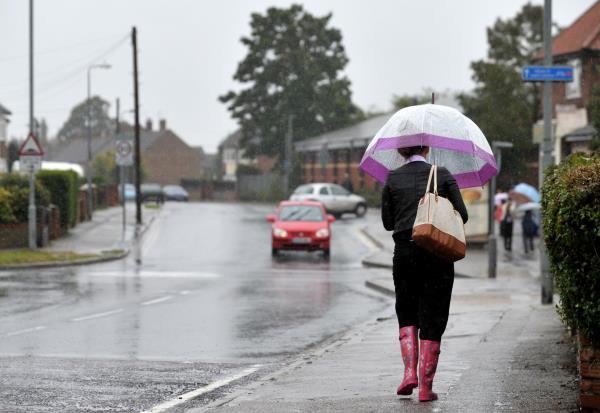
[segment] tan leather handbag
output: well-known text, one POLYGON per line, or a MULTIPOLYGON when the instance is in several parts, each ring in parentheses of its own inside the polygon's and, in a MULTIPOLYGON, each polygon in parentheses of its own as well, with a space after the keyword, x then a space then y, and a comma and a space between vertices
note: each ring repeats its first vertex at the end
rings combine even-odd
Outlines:
POLYGON ((450 262, 457 261, 465 257, 466 247, 464 224, 460 215, 449 200, 438 195, 437 188, 437 166, 432 164, 425 193, 419 203, 412 234, 412 238, 416 244, 443 259, 450 262), (433 176, 433 193, 429 192, 433 176))

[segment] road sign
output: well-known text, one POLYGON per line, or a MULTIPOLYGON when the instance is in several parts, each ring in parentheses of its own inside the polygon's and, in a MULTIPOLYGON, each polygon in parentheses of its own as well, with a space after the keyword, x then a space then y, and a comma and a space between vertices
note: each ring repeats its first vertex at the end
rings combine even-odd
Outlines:
POLYGON ((41 167, 42 157, 44 152, 39 142, 33 133, 30 133, 27 138, 20 147, 18 152, 19 156, 19 164, 20 170, 32 173, 38 171, 41 167))
POLYGON ((552 66, 548 67, 544 66, 527 66, 522 69, 522 77, 523 81, 530 82, 552 81, 557 82, 569 82, 573 81, 573 68, 569 66, 552 66))
POLYGON ((39 142, 33 133, 30 133, 19 149, 18 156, 38 156, 40 157, 44 155, 44 152, 39 142))
POLYGON ((116 144, 116 161, 117 165, 122 166, 129 166, 133 165, 133 147, 131 142, 126 140, 118 140, 116 144))

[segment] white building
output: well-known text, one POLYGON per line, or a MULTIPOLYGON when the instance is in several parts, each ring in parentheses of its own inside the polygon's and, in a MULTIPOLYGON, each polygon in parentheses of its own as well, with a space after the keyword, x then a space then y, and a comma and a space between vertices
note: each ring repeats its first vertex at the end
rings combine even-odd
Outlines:
POLYGON ((8 142, 8 136, 7 132, 9 120, 10 111, 0 104, 0 173, 7 172, 8 142))

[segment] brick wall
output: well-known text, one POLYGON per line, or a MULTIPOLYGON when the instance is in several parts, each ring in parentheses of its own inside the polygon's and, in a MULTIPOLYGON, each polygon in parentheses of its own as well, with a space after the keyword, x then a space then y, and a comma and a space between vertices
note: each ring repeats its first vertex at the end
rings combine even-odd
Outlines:
POLYGON ((594 345, 585 337, 581 334, 578 334, 578 343, 579 369, 581 378, 580 383, 580 401, 581 407, 584 412, 600 411, 600 347, 594 345))
POLYGON ((157 183, 161 185, 180 184, 182 179, 200 179, 202 170, 201 165, 202 162, 200 154, 189 146, 170 131, 166 131, 163 135, 156 140, 150 147, 145 150, 143 156, 145 169, 147 174, 146 178, 146 182, 157 183))

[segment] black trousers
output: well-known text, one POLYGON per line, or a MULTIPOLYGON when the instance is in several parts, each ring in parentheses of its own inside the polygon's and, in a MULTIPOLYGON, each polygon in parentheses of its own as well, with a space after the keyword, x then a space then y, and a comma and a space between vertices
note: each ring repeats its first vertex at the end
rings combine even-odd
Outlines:
POLYGON ((393 263, 393 276, 395 288, 396 300, 395 308, 400 328, 413 325, 418 327, 420 339, 425 340, 440 341, 447 325, 452 290, 454 279, 454 264, 443 261, 415 244, 411 239, 399 239, 395 238, 395 247, 393 263))

